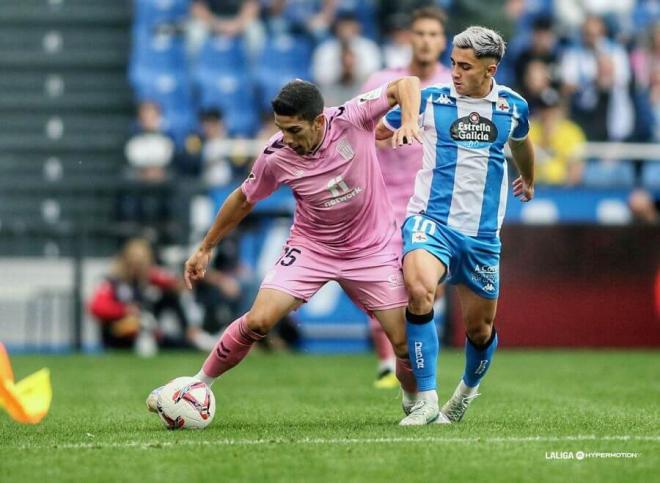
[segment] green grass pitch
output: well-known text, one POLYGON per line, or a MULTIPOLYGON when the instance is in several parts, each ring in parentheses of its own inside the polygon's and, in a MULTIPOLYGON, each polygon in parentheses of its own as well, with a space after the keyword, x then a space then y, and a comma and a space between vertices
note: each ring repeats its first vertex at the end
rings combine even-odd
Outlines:
MULTIPOLYGON (((402 415, 397 390, 382 391, 371 387, 375 363, 373 356, 266 355, 256 352, 214 385, 217 407, 215 422, 204 431, 166 431, 156 416, 145 411, 144 400, 149 390, 176 376, 194 374, 203 360, 203 354, 174 353, 143 361, 128 355, 92 356, 15 356, 13 362, 18 379, 43 366, 51 368, 55 396, 50 415, 38 426, 19 426, 0 413, 0 482, 22 482, 209 481, 220 482, 249 481, 423 482, 440 481, 608 481, 612 482, 657 481, 660 470, 660 354, 652 352, 499 351, 479 396, 460 425, 405 428, 396 426, 402 415), (637 457, 604 458, 588 453, 637 453, 637 457), (580 450, 588 456, 581 460, 575 459, 580 450), (549 459, 563 453, 567 459, 549 459)), ((439 390, 442 401, 448 397, 462 372, 463 353, 444 350, 440 362, 439 390)))

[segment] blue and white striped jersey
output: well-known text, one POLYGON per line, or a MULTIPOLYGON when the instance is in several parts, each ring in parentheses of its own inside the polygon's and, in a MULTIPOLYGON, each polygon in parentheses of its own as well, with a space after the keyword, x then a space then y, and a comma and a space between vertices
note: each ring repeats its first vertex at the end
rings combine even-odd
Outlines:
MULTIPOLYGON (((509 139, 520 140, 525 138, 529 132, 528 105, 524 98, 508 87, 497 85, 493 79, 492 91, 484 98, 472 98, 458 94, 452 84, 438 84, 421 90, 420 125, 423 131, 423 166, 416 176, 414 193, 408 204, 407 216, 421 213, 468 236, 490 237, 498 236, 505 213, 508 189, 507 163, 504 154, 504 146, 509 139)), ((387 114, 384 121, 387 127, 394 130, 401 126, 401 109, 397 107, 387 114)))

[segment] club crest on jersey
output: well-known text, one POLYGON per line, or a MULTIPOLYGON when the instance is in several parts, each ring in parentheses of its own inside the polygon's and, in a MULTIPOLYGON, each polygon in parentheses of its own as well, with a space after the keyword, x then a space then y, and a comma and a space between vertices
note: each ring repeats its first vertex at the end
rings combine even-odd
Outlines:
POLYGON ((480 148, 492 143, 498 138, 498 131, 496 126, 491 120, 481 116, 478 112, 472 112, 468 115, 457 119, 450 125, 450 134, 452 139, 462 146, 473 148, 480 148))
POLYGON ((353 149, 351 145, 345 137, 340 139, 336 147, 337 151, 343 159, 347 161, 353 158, 355 154, 353 149))
POLYGON ((421 231, 417 231, 412 233, 412 242, 415 243, 423 243, 428 241, 427 237, 425 233, 421 231))
POLYGON ((511 109, 506 99, 502 97, 499 97, 497 101, 496 106, 499 111, 507 112, 511 109))

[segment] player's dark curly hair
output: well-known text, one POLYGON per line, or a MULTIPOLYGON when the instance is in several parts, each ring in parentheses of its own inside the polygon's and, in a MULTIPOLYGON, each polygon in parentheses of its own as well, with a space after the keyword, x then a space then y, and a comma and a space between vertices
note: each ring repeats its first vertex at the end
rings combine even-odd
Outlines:
POLYGON ((271 104, 274 112, 279 115, 286 116, 297 116, 307 121, 313 121, 318 115, 322 113, 324 105, 324 100, 317 86, 312 83, 297 79, 286 84, 272 101, 271 104))

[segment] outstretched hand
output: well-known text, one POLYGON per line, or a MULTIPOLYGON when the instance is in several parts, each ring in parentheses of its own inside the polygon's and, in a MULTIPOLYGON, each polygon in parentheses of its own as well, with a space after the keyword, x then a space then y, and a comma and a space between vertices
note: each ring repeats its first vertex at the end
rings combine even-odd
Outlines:
POLYGON ((420 128, 416 122, 412 122, 410 123, 403 123, 400 128, 395 131, 391 140, 393 150, 394 149, 405 144, 412 145, 415 140, 421 144, 423 143, 420 132, 420 128))
POLYGON ((520 176, 514 180, 512 184, 514 196, 518 198, 522 202, 527 202, 533 199, 534 193, 534 187, 533 183, 529 183, 524 180, 522 176, 520 176))
POLYGON ((194 282, 201 280, 205 277, 206 272, 211 256, 211 251, 200 248, 195 251, 185 263, 184 278, 186 286, 189 290, 192 290, 194 282))

